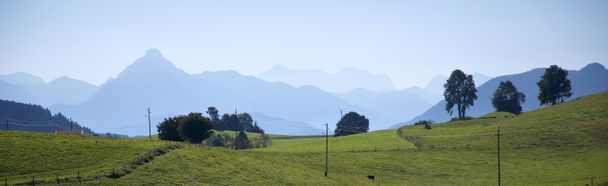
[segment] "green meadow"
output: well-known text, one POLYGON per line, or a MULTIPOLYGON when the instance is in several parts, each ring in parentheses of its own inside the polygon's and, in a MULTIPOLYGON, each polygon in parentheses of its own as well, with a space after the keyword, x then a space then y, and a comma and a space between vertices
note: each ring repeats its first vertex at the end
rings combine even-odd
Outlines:
POLYGON ((10 184, 27 184, 33 174, 37 179, 54 180, 57 175, 75 177, 76 171, 88 178, 83 183, 107 185, 331 185, 498 185, 497 133, 500 126, 500 159, 501 183, 505 185, 589 185, 593 176, 594 185, 608 183, 608 93, 601 93, 576 100, 516 115, 505 113, 492 113, 480 118, 436 124, 432 124, 432 130, 427 130, 422 126, 407 126, 394 130, 384 130, 342 137, 329 137, 328 177, 324 177, 325 163, 325 137, 312 137, 290 138, 281 136, 274 139, 271 147, 236 151, 228 149, 186 144, 137 167, 134 171, 119 178, 104 177, 114 168, 121 167, 152 148, 167 143, 162 141, 149 142, 145 139, 114 139, 102 137, 47 134, 30 132, 0 131, 0 178, 7 178, 10 184), (368 174, 376 177, 375 181, 367 180, 368 174))

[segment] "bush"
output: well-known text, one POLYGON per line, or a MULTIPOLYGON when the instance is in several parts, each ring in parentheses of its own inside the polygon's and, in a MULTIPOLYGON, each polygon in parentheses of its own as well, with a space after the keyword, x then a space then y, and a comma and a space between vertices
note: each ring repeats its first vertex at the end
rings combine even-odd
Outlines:
POLYGON ((431 124, 435 123, 431 120, 419 120, 419 121, 413 124, 414 125, 421 125, 431 124))
POLYGON ((254 148, 262 148, 269 147, 271 145, 271 141, 268 135, 262 133, 259 137, 255 137, 251 139, 253 147, 254 148))
POLYGON ((247 136, 246 132, 244 131, 240 131, 237 136, 237 149, 248 149, 253 147, 250 141, 247 136))
POLYGON ((205 139, 205 144, 210 146, 221 147, 230 147, 230 148, 234 147, 233 141, 234 143, 234 138, 229 135, 230 134, 222 133, 213 133, 206 141, 205 139))

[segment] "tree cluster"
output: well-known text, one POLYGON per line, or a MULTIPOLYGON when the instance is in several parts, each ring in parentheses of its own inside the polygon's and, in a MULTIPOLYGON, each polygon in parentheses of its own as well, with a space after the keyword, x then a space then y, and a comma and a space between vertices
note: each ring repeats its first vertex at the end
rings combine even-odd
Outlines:
POLYGON ((361 133, 365 133, 368 132, 369 128, 369 120, 363 115, 361 115, 355 112, 349 112, 343 116, 337 124, 334 134, 336 136, 343 136, 361 133))
POLYGON ((210 117, 213 124, 215 130, 224 131, 222 130, 242 131, 258 133, 264 133, 264 131, 257 123, 257 121, 254 121, 252 117, 249 113, 237 113, 231 114, 225 113, 220 117, 218 109, 212 106, 207 109, 207 113, 210 117))
POLYGON ((194 112, 187 115, 182 115, 174 117, 169 118, 165 118, 164 121, 157 125, 158 135, 161 140, 182 141, 186 141, 192 143, 200 143, 204 140, 209 137, 212 132, 209 130, 213 129, 213 125, 210 119, 201 115, 203 114, 194 112))

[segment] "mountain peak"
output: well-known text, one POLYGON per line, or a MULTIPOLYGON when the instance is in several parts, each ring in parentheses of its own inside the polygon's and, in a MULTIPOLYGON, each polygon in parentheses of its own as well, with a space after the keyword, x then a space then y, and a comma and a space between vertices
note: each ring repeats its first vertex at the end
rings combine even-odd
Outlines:
POLYGON ((145 54, 145 57, 163 58, 164 58, 159 50, 154 48, 150 48, 152 49, 148 49, 145 54))
POLYGON ((44 80, 41 79, 41 78, 34 75, 23 72, 14 72, 16 73, 5 75, 0 75, 0 80, 6 81, 7 82, 11 84, 20 85, 40 85, 45 84, 44 80))
POLYGON ((595 62, 596 63, 591 63, 582 68, 580 71, 589 71, 602 70, 606 70, 606 69, 602 64, 595 62))
POLYGON ((147 74, 148 75, 153 75, 153 74, 157 75, 169 73, 170 74, 181 73, 185 73, 180 70, 173 64, 162 56, 161 52, 157 49, 150 49, 146 51, 144 56, 138 59, 119 74, 119 77, 122 77, 132 75, 136 75, 138 76, 147 74))

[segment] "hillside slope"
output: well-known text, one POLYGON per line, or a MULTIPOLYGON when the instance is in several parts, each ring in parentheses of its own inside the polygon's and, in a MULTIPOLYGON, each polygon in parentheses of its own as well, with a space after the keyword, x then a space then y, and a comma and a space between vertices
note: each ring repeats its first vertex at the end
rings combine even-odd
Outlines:
MULTIPOLYGON (((502 76, 491 79, 482 85, 478 85, 478 100, 475 101, 473 106, 467 111, 467 115, 477 117, 494 111, 495 110, 491 103, 491 97, 501 81, 512 81, 518 90, 526 95, 526 101, 522 106, 523 111, 528 111, 541 108, 538 98, 538 88, 536 84, 544 73, 544 69, 538 68, 524 73, 502 76)), ((575 99, 579 97, 593 94, 608 90, 608 70, 602 65, 598 63, 591 63, 579 70, 570 70, 568 77, 571 80, 573 96, 569 99, 575 99)), ((449 120, 453 117, 448 114, 445 109, 446 101, 441 101, 420 115, 412 119, 409 124, 419 120, 425 120, 430 119, 436 122, 444 122, 449 120)), ((403 124, 392 126, 396 128, 403 125, 403 124)))
MULTIPOLYGON (((181 149, 174 150, 141 166, 126 176, 116 179, 103 177, 84 182, 88 184, 115 185, 152 184, 163 185, 319 185, 497 185, 497 141, 496 130, 501 126, 501 183, 507 185, 581 185, 590 184, 590 177, 594 177, 594 183, 608 183, 605 167, 608 163, 608 91, 561 104, 529 112, 516 116, 506 113, 491 113, 482 118, 431 125, 433 130, 427 130, 420 126, 409 126, 394 130, 385 130, 343 137, 333 137, 329 138, 328 177, 323 176, 325 165, 324 138, 292 138, 274 141, 274 145, 266 149, 234 150, 189 145, 181 149), (368 175, 375 175, 376 181, 367 180, 368 175)), ((128 162, 131 158, 146 148, 142 139, 128 139, 112 146, 113 141, 94 138, 83 139, 48 135, 42 140, 33 140, 29 133, 0 132, 2 145, 2 162, 14 162, 0 169, 12 180, 18 178, 26 181, 32 172, 50 177, 57 173, 71 173, 78 170, 88 170, 89 174, 128 162), (51 162, 67 162, 64 169, 56 170, 51 162), (93 143, 99 143, 101 150, 88 148, 93 143), (20 145, 10 145, 20 141, 28 142, 20 145), (71 158, 81 160, 75 162, 67 161, 71 158), (29 148, 27 144, 41 147, 29 148), (15 174, 11 170, 21 170, 15 174), (47 156, 31 156, 42 154, 47 156)))

